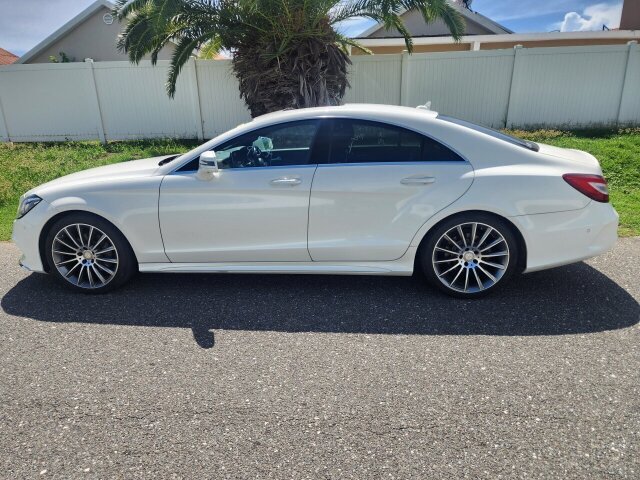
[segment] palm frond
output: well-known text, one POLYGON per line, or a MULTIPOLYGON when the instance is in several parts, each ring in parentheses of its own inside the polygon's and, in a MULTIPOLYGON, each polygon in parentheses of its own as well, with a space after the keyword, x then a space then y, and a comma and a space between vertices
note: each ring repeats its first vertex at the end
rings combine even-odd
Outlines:
POLYGON ((369 49, 356 40, 341 34, 337 33, 337 37, 336 41, 343 51, 348 54, 348 47, 356 48, 361 50, 366 54, 371 55, 374 53, 369 49))
POLYGON ((204 44, 200 49, 198 54, 198 58, 205 59, 214 59, 220 52, 222 50, 221 41, 219 37, 217 37, 212 40, 204 44))
POLYGON ((130 61, 137 64, 153 47, 155 32, 153 28, 153 23, 150 11, 141 9, 134 15, 130 19, 117 41, 117 48, 121 51, 128 53, 130 61))
POLYGON ((125 19, 131 14, 139 11, 144 9, 148 7, 149 0, 117 0, 114 7, 113 11, 121 21, 125 19))
POLYGON ((422 15, 425 22, 430 23, 439 18, 442 19, 449 29, 454 39, 458 41, 464 33, 465 28, 465 24, 461 14, 448 0, 400 0, 404 8, 408 10, 417 9, 422 15))
POLYGON ((172 98, 175 96, 176 90, 177 79, 182 69, 189 59, 193 51, 198 45, 198 39, 183 38, 177 43, 171 59, 166 86, 168 95, 172 98))
POLYGON ((411 35, 401 17, 406 10, 418 9, 426 22, 441 18, 450 29, 454 38, 459 39, 464 27, 460 13, 445 0, 117 0, 115 10, 119 19, 127 22, 117 42, 118 49, 128 54, 130 61, 137 63, 148 56, 155 65, 162 48, 171 43, 175 44, 166 85, 168 94, 173 98, 181 70, 195 52, 210 59, 222 49, 233 53, 232 68, 239 81, 240 94, 254 116, 280 109, 340 103, 348 86, 349 47, 356 47, 367 53, 372 53, 356 41, 338 33, 335 28, 336 23, 355 17, 369 18, 389 29, 397 30, 404 39, 408 50, 413 50, 411 35))

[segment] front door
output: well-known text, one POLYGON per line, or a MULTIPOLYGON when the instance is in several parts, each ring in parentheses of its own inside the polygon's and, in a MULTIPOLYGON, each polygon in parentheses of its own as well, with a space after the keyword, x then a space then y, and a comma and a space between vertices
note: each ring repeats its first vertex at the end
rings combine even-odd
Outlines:
POLYGON ((300 121, 266 127, 240 136, 215 148, 220 170, 211 181, 198 180, 194 167, 197 162, 165 177, 161 185, 159 207, 159 220, 166 253, 171 262, 187 262, 192 263, 282 261, 310 261, 307 246, 308 210, 311 184, 317 165, 311 163, 313 144, 318 125, 318 121, 300 121))

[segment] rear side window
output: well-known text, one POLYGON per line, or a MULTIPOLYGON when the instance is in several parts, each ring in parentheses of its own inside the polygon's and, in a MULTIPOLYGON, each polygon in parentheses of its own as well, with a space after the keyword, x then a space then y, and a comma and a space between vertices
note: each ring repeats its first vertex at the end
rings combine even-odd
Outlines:
POLYGON ((432 139, 407 129, 383 123, 362 120, 344 119, 332 119, 331 142, 329 158, 329 163, 371 163, 394 162, 437 161, 461 161, 461 157, 447 147, 432 139))
POLYGON ((468 128, 485 134, 498 139, 526 149, 538 152, 540 148, 539 145, 534 142, 525 140, 493 129, 455 118, 443 115, 438 115, 438 119, 463 126, 468 128))

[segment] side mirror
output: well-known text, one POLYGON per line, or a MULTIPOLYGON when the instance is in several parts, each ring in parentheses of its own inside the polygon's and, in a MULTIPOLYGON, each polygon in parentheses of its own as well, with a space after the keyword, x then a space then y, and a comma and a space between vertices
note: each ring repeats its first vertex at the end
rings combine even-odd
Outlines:
POLYGON ((197 176, 202 180, 211 180, 219 170, 216 155, 214 151, 206 151, 200 155, 199 160, 199 166, 197 176))

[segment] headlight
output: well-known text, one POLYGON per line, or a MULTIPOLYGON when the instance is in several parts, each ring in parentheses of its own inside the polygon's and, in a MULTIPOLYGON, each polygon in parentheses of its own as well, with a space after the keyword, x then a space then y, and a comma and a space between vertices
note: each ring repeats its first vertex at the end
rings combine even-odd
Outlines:
POLYGON ((38 204, 43 200, 38 195, 29 195, 29 196, 22 198, 19 206, 16 218, 21 218, 34 208, 38 204))

